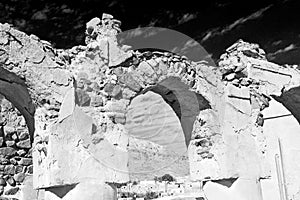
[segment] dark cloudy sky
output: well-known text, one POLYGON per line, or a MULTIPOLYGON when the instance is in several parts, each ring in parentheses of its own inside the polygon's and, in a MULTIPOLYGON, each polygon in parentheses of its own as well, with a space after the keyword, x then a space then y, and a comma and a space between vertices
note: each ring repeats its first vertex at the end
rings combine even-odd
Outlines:
POLYGON ((300 3, 296 0, 284 0, 270 1, 262 0, 258 1, 242 0, 237 1, 227 0, 199 0, 195 1, 187 0, 182 1, 160 0, 85 0, 77 1, 69 0, 2 0, 0 3, 0 23, 8 22, 19 29, 29 34, 33 33, 43 39, 50 41, 58 48, 68 48, 74 45, 84 44, 84 37, 85 23, 95 16, 101 17, 103 12, 109 13, 113 15, 118 19, 122 21, 122 29, 124 30, 146 26, 156 26, 169 28, 177 30, 195 39, 216 59, 223 53, 225 49, 239 39, 260 44, 260 45, 268 54, 268 59, 277 63, 300 64, 300 3))

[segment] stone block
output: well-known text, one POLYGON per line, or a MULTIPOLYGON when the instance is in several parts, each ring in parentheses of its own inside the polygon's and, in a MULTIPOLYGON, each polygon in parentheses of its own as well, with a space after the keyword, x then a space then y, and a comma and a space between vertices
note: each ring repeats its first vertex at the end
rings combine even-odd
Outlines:
POLYGON ((47 157, 41 162, 37 161, 38 156, 33 156, 34 160, 34 187, 39 188, 52 187, 56 186, 76 184, 86 179, 96 179, 99 183, 107 181, 116 182, 125 182, 128 180, 127 159, 127 152, 125 148, 116 147, 107 140, 105 138, 98 143, 93 144, 93 138, 92 129, 93 119, 81 111, 79 107, 76 107, 72 115, 63 120, 63 121, 52 128, 49 138, 47 157), (47 170, 45 173, 45 166, 47 170))
POLYGON ((13 177, 11 176, 9 176, 7 180, 7 182, 10 186, 15 187, 16 185, 16 183, 13 177))
POLYGON ((1 157, 0 158, 0 163, 1 165, 5 165, 9 163, 10 162, 9 159, 8 159, 1 157))
POLYGON ((30 149, 31 147, 31 142, 29 138, 28 139, 17 142, 16 146, 20 148, 26 149, 30 149))
POLYGON ((1 185, 0 188, 0 197, 3 195, 4 191, 4 186, 1 185))
POLYGON ((23 158, 17 163, 20 165, 26 166, 31 165, 32 165, 33 161, 32 158, 23 158))
POLYGON ((22 131, 18 132, 18 139, 20 140, 24 140, 29 138, 29 133, 26 131, 22 131))
POLYGON ((12 141, 5 141, 7 147, 13 147, 15 145, 15 141, 11 140, 12 141))
POLYGON ((154 76, 155 76, 155 72, 151 66, 150 64, 149 64, 145 61, 144 61, 139 64, 137 69, 141 72, 141 74, 146 76, 150 78, 154 76))
POLYGON ((15 172, 15 166, 13 165, 6 165, 4 168, 4 172, 3 170, 4 174, 9 175, 7 174, 13 175, 15 172))
POLYGON ((19 173, 23 172, 24 166, 20 165, 17 165, 15 171, 15 173, 19 173))
POLYGON ((105 111, 109 112, 120 113, 125 113, 127 108, 127 106, 129 103, 129 101, 127 100, 125 100, 121 99, 123 100, 113 101, 108 101, 105 107, 105 111))
POLYGON ((133 91, 138 92, 140 91, 142 87, 140 85, 132 76, 131 74, 127 73, 123 74, 123 75, 119 77, 119 81, 122 83, 123 83, 128 87, 133 90, 133 91))
POLYGON ((252 64, 248 77, 258 81, 261 81, 270 83, 270 86, 273 85, 279 90, 285 85, 289 83, 292 77, 290 73, 289 74, 287 70, 282 70, 284 69, 280 66, 266 61, 260 61, 253 59, 248 58, 252 61, 252 64))
POLYGON ((0 186, 4 186, 4 188, 7 184, 5 179, 1 178, 0 179, 0 186))
POLYGON ((251 112, 250 95, 249 88, 245 87, 241 87, 241 88, 233 86, 234 85, 228 85, 226 89, 227 99, 226 97, 225 115, 224 119, 225 123, 229 123, 233 125, 236 129, 237 130, 241 129, 245 127, 249 124, 250 120, 251 112))
POLYGON ((5 190, 5 195, 14 195, 18 192, 20 188, 18 187, 14 187, 12 188, 11 188, 6 191, 5 190))
POLYGON ((115 85, 112 91, 111 96, 113 97, 117 97, 120 93, 121 95, 122 89, 120 85, 115 85))
POLYGON ((51 75, 52 73, 52 79, 56 84, 61 85, 67 86, 69 83, 71 79, 71 77, 68 73, 67 70, 59 69, 54 69, 56 70, 52 70, 51 75))
POLYGON ((92 96, 91 99, 91 103, 90 104, 91 106, 96 107, 103 106, 103 98, 100 96, 92 96))
POLYGON ((241 88, 228 84, 227 89, 228 98, 228 102, 232 105, 239 111, 249 116, 250 116, 251 112, 250 99, 250 91, 248 87, 241 87, 241 88))
POLYGON ((79 89, 77 89, 76 92, 77 97, 78 101, 78 105, 81 106, 89 106, 91 101, 91 98, 88 93, 83 90, 79 89))
POLYGON ((29 166, 27 166, 26 169, 26 173, 31 174, 33 174, 33 166, 31 165, 29 166))
POLYGON ((15 155, 17 151, 17 150, 11 147, 1 147, 0 150, 0 155, 4 156, 5 157, 10 157, 15 155))
POLYGON ((25 178, 25 173, 20 172, 20 173, 15 174, 14 176, 14 180, 19 183, 23 182, 23 181, 25 178))
POLYGON ((108 59, 109 61, 108 66, 111 67, 116 66, 120 64, 132 56, 132 53, 130 52, 126 52, 121 49, 115 41, 114 41, 110 38, 108 41, 108 53, 109 57, 108 59))

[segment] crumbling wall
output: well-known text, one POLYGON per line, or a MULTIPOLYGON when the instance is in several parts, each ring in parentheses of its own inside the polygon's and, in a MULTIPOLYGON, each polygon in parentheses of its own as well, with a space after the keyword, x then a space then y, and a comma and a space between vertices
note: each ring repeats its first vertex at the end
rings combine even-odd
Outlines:
MULTIPOLYGON (((116 34, 120 31, 115 27, 119 22, 104 14, 102 19, 93 19, 87 25, 87 46, 75 47, 69 50, 59 52, 59 56, 67 65, 67 69, 71 71, 74 77, 74 89, 72 88, 66 93, 61 105, 55 124, 44 133, 49 135, 49 142, 44 142, 39 139, 37 143, 37 149, 42 153, 34 154, 35 178, 36 187, 45 188, 48 195, 58 194, 60 189, 70 191, 63 196, 56 196, 64 199, 75 198, 72 193, 80 189, 79 185, 87 183, 93 185, 93 181, 115 183, 128 181, 130 174, 137 173, 130 168, 131 151, 127 146, 130 145, 130 139, 125 128, 127 107, 135 96, 150 90, 160 94, 173 109, 179 118, 184 132, 187 146, 192 145, 194 141, 202 138, 192 137, 193 125, 200 112, 207 110, 215 110, 221 107, 222 86, 216 87, 221 84, 218 72, 211 66, 199 63, 193 63, 186 58, 171 53, 155 52, 141 52, 130 50, 126 50, 124 46, 119 46, 116 39, 116 34), (73 185, 74 188, 66 189, 67 185, 73 185), (57 191, 47 189, 55 186, 57 191)), ((41 121, 45 121, 40 116, 41 112, 37 109, 35 118, 41 121)), ((206 123, 211 126, 217 122, 211 120, 206 123)), ((159 173, 163 173, 167 169, 162 168, 159 173)), ((159 164, 165 165, 163 160, 159 164)))
MULTIPOLYGON (((52 194, 58 198, 62 197, 60 188, 52 190, 48 187, 65 185, 69 180, 62 180, 57 179, 48 181, 47 178, 51 177, 58 178, 54 175, 57 171, 64 172, 71 171, 72 168, 64 169, 63 166, 54 164, 61 160, 52 157, 48 160, 54 161, 49 163, 45 157, 53 155, 51 153, 52 142, 51 129, 55 130, 54 123, 63 121, 68 116, 73 113, 72 105, 79 104, 80 99, 77 94, 75 101, 74 84, 74 79, 66 65, 66 62, 63 57, 59 56, 60 52, 51 48, 50 44, 40 39, 33 35, 29 36, 16 30, 6 24, 1 26, 1 93, 14 104, 18 108, 25 118, 29 116, 27 122, 28 127, 33 126, 35 131, 33 144, 34 148, 33 152, 34 162, 34 187, 38 189, 42 189, 46 188, 45 198, 51 198, 52 194), (58 168, 49 177, 47 171, 47 166, 52 164, 58 168)), ((98 194, 89 193, 95 195, 99 195, 99 190, 105 195, 114 195, 114 187, 106 184, 102 181, 94 181, 95 188, 94 189, 98 194)), ((100 174, 93 174, 93 169, 97 167, 92 163, 87 162, 89 154, 86 150, 83 156, 77 160, 90 164, 91 168, 89 175, 84 171, 87 176, 98 177, 102 178, 106 170, 101 167, 97 169, 100 174)), ((75 193, 79 191, 84 191, 93 184, 93 181, 81 182, 83 183, 76 188, 75 193)), ((111 153, 103 154, 110 148, 114 151, 113 147, 104 144, 99 151, 105 158, 111 153)), ((78 120, 84 124, 83 128, 87 127, 88 132, 90 123, 81 120, 84 116, 81 112, 78 120)), ((95 134, 94 143, 97 143, 102 140, 99 135, 95 134)), ((59 149, 67 143, 56 143, 55 150, 59 149)), ((113 175, 109 175, 113 182, 118 180, 113 175)), ((59 157, 60 159, 69 158, 74 159, 73 156, 67 157, 59 157)), ((73 183, 78 184, 77 180, 72 180, 71 185, 73 183)), ((56 155, 62 155, 58 150, 56 155)), ((93 125, 93 133, 95 133, 95 128, 93 125)), ((74 136, 69 131, 70 135, 67 137, 74 136)), ((33 140, 33 134, 29 139, 33 140)), ((122 164, 126 165, 126 159, 122 164)), ((66 120, 64 124, 70 122, 66 120)), ((90 171, 86 167, 84 170, 90 171)), ((59 125, 57 129, 61 130, 59 125)), ((100 119, 99 123, 102 123, 100 119)), ((101 163, 101 166, 105 165, 101 163)))
POLYGON ((1 169, 0 170, 1 176, 0 181, 1 185, 0 188, 0 192, 1 196, 13 197, 17 199, 22 195, 23 184, 22 184, 24 180, 32 177, 33 170, 32 159, 32 149, 29 132, 28 128, 27 128, 25 119, 19 111, 6 99, 0 94, 0 111, 1 115, 0 138, 0 161, 1 159, 0 165, 1 169))
MULTIPOLYGON (((281 103, 299 120, 298 113, 299 103, 297 99, 300 80, 298 69, 279 66, 266 60, 264 51, 257 45, 239 41, 227 49, 220 59, 219 67, 211 66, 207 63, 193 62, 185 57, 168 52, 131 50, 128 46, 118 44, 117 35, 120 31, 120 22, 110 15, 104 14, 102 19, 96 18, 87 23, 86 37, 86 46, 78 46, 68 50, 57 50, 52 48, 50 44, 32 35, 28 36, 6 25, 0 25, 0 62, 1 66, 0 83, 0 92, 17 107, 26 120, 30 135, 30 145, 33 145, 34 187, 39 190, 45 190, 45 199, 116 199, 115 183, 129 182, 130 174, 135 173, 130 167, 131 152, 130 147, 130 137, 125 127, 127 109, 134 97, 149 91, 157 92, 172 108, 180 120, 188 150, 191 178, 197 181, 210 182, 203 187, 208 197, 213 192, 218 195, 210 199, 221 199, 223 193, 218 189, 222 181, 233 183, 227 195, 232 196, 238 193, 240 199, 262 199, 261 183, 263 178, 271 181, 275 189, 274 164, 268 151, 274 148, 269 128, 265 128, 263 111, 269 106, 269 102, 272 98, 281 103)), ((297 188, 298 180, 292 178, 295 173, 290 157, 286 157, 286 169, 291 171, 287 178, 289 188, 288 193, 289 197, 294 197, 300 192, 297 188)), ((157 165, 166 165, 165 160, 157 165)), ((293 147, 297 150, 298 146, 294 143, 293 147)))
MULTIPOLYGON (((225 85, 226 102, 225 115, 222 134, 224 139, 226 152, 223 157, 234 161, 234 165, 226 165, 235 172, 236 176, 230 176, 238 178, 239 184, 235 182, 230 188, 220 189, 211 185, 204 188, 208 195, 213 195, 210 188, 215 188, 220 194, 210 199, 222 199, 225 194, 230 196, 230 198, 247 199, 279 199, 278 175, 275 163, 275 154, 279 155, 283 158, 283 162, 288 199, 297 199, 299 181, 295 179, 293 174, 298 173, 298 169, 294 166, 294 162, 300 161, 291 156, 291 152, 298 152, 299 146, 295 140, 296 134, 299 124, 294 122, 297 117, 298 102, 294 100, 299 95, 293 91, 298 87, 299 73, 298 69, 290 67, 283 67, 267 61, 264 51, 257 45, 244 42, 240 40, 226 50, 226 53, 222 55, 219 64, 225 85), (255 187, 260 188, 255 191, 238 188, 244 185, 246 187, 255 187), (280 155, 278 144, 278 139, 282 141, 282 155, 280 155), (275 99, 283 104, 274 103, 275 99), (291 122, 293 128, 288 127, 291 122), (240 197, 236 194, 244 194, 240 197), (285 123, 287 119, 290 123, 285 123)), ((221 164, 225 167, 227 162, 221 164)), ((227 173, 220 173, 224 176, 227 173)))

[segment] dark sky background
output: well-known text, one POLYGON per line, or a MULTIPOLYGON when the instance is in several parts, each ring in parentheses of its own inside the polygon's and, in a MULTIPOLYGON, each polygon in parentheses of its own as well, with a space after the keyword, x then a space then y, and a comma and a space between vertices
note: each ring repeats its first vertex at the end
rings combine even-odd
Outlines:
POLYGON ((50 41, 56 48, 69 48, 75 45, 84 44, 85 23, 94 17, 101 17, 103 12, 111 14, 117 19, 122 21, 122 30, 126 30, 138 27, 151 26, 156 26, 174 29, 183 33, 195 39, 216 59, 232 44, 240 39, 250 42, 257 43, 267 52, 268 59, 279 64, 300 64, 300 2, 297 0, 282 0, 272 1, 262 0, 258 1, 244 0, 235 1, 229 0, 198 0, 196 1, 186 0, 181 1, 159 0, 83 0, 79 1, 71 0, 1 0, 0 5, 0 22, 13 24, 17 29, 24 31, 28 34, 34 34, 45 40, 50 41))

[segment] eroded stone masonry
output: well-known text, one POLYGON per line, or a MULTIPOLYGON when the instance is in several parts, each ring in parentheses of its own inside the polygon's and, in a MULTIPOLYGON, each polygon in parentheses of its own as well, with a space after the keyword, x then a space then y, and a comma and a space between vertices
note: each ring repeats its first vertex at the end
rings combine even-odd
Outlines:
MULTIPOLYGON (((130 164, 136 151, 130 144, 137 143, 136 138, 131 137, 125 127, 127 109, 134 97, 149 91, 159 94, 172 108, 180 120, 188 152, 190 175, 193 180, 205 182, 203 190, 208 200, 221 199, 243 199, 248 200, 279 199, 278 173, 275 162, 275 156, 282 158, 285 186, 289 199, 300 199, 300 156, 299 133, 300 107, 300 74, 297 67, 278 65, 267 61, 263 50, 257 44, 250 44, 241 40, 230 46, 221 57, 217 67, 203 62, 194 62, 185 57, 168 52, 131 50, 129 46, 118 44, 117 36, 120 32, 120 21, 113 19, 112 15, 104 14, 101 19, 95 18, 86 24, 86 46, 78 46, 65 50, 51 48, 51 44, 33 35, 28 36, 7 24, 0 24, 0 66, 1 115, 12 116, 6 120, 1 120, 0 153, 1 151, 0 185, 1 199, 25 199, 66 200, 73 199, 102 200, 116 199, 116 183, 127 183, 135 173, 134 167, 130 164), (230 189, 224 186, 223 181, 231 183, 230 189), (278 143, 278 138, 281 144, 281 152, 278 143), (29 180, 23 183, 24 178, 29 180), (32 168, 31 151, 33 160, 32 168)), ((168 171, 168 155, 157 163, 161 174, 168 171)))

